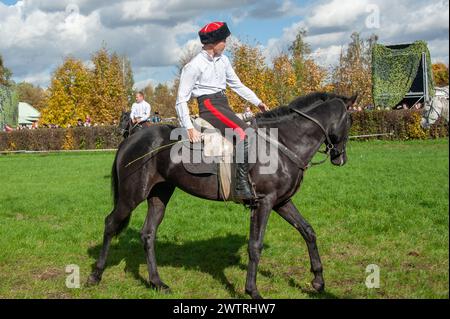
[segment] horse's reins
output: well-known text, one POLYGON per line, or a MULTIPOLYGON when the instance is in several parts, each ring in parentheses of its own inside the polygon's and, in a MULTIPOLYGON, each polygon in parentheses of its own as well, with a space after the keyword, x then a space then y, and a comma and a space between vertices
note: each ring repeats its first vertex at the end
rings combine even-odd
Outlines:
MULTIPOLYGON (((134 163, 144 158, 145 157, 152 155, 157 152, 161 151, 169 147, 171 147, 179 143, 183 143, 191 140, 187 139, 183 139, 185 140, 180 140, 175 142, 164 145, 151 150, 151 151, 139 157, 125 165, 125 167, 128 167, 134 163)), ((203 137, 203 134, 202 135, 203 137)))
MULTIPOLYGON (((330 151, 335 148, 326 130, 320 122, 314 118, 298 110, 291 108, 291 110, 315 123, 323 132, 325 136, 327 144, 325 151, 318 151, 326 155, 326 157, 324 160, 317 162, 311 162, 306 165, 303 165, 303 161, 294 153, 285 146, 277 141, 276 141, 264 134, 260 134, 258 129, 257 131, 260 136, 267 141, 277 146, 281 152, 282 152, 302 169, 306 169, 309 167, 318 165, 322 164, 326 162, 330 155, 330 151)), ((152 155, 157 152, 161 151, 176 144, 186 142, 191 140, 185 139, 158 147, 143 155, 128 163, 125 167, 128 167, 134 163, 148 156, 152 155)))

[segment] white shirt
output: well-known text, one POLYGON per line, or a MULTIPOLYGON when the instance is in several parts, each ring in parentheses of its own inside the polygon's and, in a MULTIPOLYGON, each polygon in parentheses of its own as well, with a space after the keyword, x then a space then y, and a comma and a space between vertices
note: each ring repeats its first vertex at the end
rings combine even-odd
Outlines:
POLYGON ((193 127, 190 117, 187 103, 192 96, 197 97, 208 94, 213 94, 225 90, 227 85, 240 96, 244 99, 257 106, 262 102, 252 90, 243 85, 233 69, 229 59, 223 54, 213 58, 204 50, 203 50, 188 63, 184 67, 181 75, 176 104, 176 109, 180 125, 188 129, 193 127))
POLYGON ((145 101, 143 101, 139 103, 135 103, 132 105, 132 109, 130 114, 130 118, 134 120, 136 118, 140 118, 140 122, 148 120, 150 116, 151 108, 150 104, 145 101))

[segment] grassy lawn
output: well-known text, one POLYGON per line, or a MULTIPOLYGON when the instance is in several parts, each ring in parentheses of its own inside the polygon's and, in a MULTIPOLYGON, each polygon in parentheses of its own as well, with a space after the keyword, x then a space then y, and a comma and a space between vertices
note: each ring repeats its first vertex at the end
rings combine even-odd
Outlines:
MULTIPOLYGON (((146 287, 147 269, 139 234, 146 212, 146 203, 138 207, 127 230, 113 242, 102 283, 98 287, 88 288, 82 287, 100 250, 104 219, 111 209, 110 174, 114 153, 68 154, 0 156, 0 176, 2 183, 0 194, 0 298, 247 298, 244 292, 247 260, 247 241, 249 229, 249 212, 239 205, 211 202, 195 198, 177 190, 172 199, 158 234, 157 256, 161 278, 172 288, 173 294, 163 295, 146 287), (70 264, 80 265, 81 289, 67 289, 65 267, 70 264)), ((435 141, 388 142, 351 142, 348 148, 349 163, 343 167, 335 167, 328 163, 307 171, 302 187, 293 200, 316 231, 323 264, 326 289, 324 294, 314 294, 309 283, 312 279, 306 247, 300 235, 274 212, 270 218, 258 275, 259 290, 265 298, 449 298, 449 201, 449 166, 448 139, 435 141), (371 263, 380 267, 380 289, 368 289, 365 284, 366 268, 371 263)))

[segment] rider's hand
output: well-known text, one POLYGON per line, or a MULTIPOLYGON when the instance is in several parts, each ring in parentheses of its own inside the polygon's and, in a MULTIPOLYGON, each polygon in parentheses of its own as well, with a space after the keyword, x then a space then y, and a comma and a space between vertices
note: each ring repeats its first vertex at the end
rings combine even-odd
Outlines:
POLYGON ((264 103, 262 102, 258 105, 259 109, 263 112, 265 112, 269 111, 269 107, 264 103))
POLYGON ((194 128, 192 128, 187 130, 188 132, 188 137, 191 143, 194 143, 201 142, 202 137, 201 133, 194 128))

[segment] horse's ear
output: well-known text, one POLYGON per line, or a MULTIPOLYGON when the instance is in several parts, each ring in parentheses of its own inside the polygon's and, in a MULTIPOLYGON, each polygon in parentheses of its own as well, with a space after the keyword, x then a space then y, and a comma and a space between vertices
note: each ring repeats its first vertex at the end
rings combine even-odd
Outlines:
POLYGON ((355 104, 357 100, 358 96, 358 94, 354 94, 354 95, 347 99, 345 105, 346 103, 347 110, 355 104))

